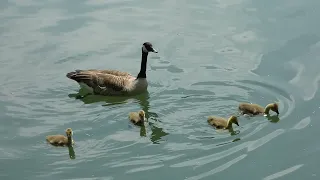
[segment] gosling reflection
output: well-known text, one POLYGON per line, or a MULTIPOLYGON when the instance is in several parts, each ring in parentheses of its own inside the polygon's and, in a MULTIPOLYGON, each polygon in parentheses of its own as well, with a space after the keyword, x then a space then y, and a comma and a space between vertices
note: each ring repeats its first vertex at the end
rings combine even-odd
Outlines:
MULTIPOLYGON (((226 129, 222 128, 218 128, 214 127, 215 128, 217 133, 220 134, 225 134, 227 132, 232 136, 238 135, 240 132, 239 130, 234 130, 232 126, 230 128, 226 129)), ((213 136, 212 138, 214 138, 213 136)))
POLYGON ((69 155, 70 159, 75 159, 76 157, 75 152, 72 145, 69 145, 68 147, 69 155))
POLYGON ((271 115, 267 115, 265 116, 270 122, 274 123, 278 123, 280 120, 279 116, 277 115, 269 116, 271 115))
POLYGON ((144 125, 140 127, 140 136, 143 137, 147 137, 147 132, 146 125, 145 127, 144 125))
POLYGON ((231 141, 234 142, 241 140, 240 138, 237 138, 233 140, 231 141))
POLYGON ((241 132, 238 130, 234 130, 233 127, 229 128, 228 130, 231 136, 237 135, 241 132))

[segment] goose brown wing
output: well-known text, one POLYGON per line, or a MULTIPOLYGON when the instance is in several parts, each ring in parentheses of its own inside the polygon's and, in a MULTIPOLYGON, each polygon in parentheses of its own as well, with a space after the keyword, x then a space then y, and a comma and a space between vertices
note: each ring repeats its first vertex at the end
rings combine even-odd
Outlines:
POLYGON ((116 70, 100 70, 91 69, 87 70, 87 71, 99 73, 106 74, 111 74, 117 76, 132 76, 132 75, 126 72, 124 72, 116 70))
POLYGON ((78 82, 79 83, 84 83, 88 86, 94 89, 95 92, 100 91, 98 92, 105 91, 114 91, 118 92, 121 91, 125 91, 125 86, 129 84, 130 83, 129 78, 128 78, 124 76, 117 76, 110 74, 100 73, 99 71, 81 70, 77 70, 69 73, 68 72, 67 77, 78 82))

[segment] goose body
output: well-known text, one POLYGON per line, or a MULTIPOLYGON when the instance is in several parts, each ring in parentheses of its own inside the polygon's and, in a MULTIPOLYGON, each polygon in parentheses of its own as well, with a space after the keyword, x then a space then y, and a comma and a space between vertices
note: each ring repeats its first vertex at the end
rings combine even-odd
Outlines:
POLYGON ((72 138, 73 133, 71 128, 67 128, 69 129, 66 129, 66 135, 68 136, 60 135, 49 135, 46 137, 46 141, 52 145, 57 146, 67 146, 72 145, 74 144, 74 140, 72 138))
POLYGON ((262 115, 264 114, 268 115, 270 110, 274 111, 275 112, 279 115, 278 105, 276 103, 272 103, 268 104, 265 108, 257 104, 244 103, 240 103, 238 108, 242 114, 255 115, 262 115))
POLYGON ((129 119, 133 124, 138 125, 143 125, 146 119, 145 116, 145 112, 142 110, 138 111, 140 112, 130 112, 129 115, 129 119))
POLYGON ((142 53, 141 66, 140 71, 137 77, 133 76, 129 73, 116 70, 100 70, 96 69, 82 70, 76 70, 72 72, 67 73, 67 77, 77 82, 80 86, 82 88, 86 89, 89 93, 93 94, 106 95, 132 95, 141 93, 147 90, 148 84, 146 74, 146 70, 148 53, 151 52, 158 53, 152 46, 151 42, 145 42, 142 47, 142 53))
POLYGON ((231 129, 232 127, 232 123, 233 123, 239 126, 239 124, 237 118, 238 117, 232 116, 228 119, 228 120, 224 118, 216 116, 209 116, 207 121, 209 124, 217 129, 231 129))

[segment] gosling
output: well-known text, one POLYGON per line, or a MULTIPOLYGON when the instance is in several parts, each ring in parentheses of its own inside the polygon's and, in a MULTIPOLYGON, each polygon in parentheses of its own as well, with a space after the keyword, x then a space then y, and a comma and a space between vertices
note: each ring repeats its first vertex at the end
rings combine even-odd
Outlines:
POLYGON ((269 104, 264 108, 261 106, 257 104, 244 103, 240 103, 239 105, 239 109, 242 114, 255 115, 263 115, 261 114, 269 115, 269 111, 271 110, 278 114, 279 116, 278 104, 274 103, 271 103, 269 104))
POLYGON ((224 118, 215 116, 209 116, 207 121, 210 125, 215 127, 217 129, 232 129, 232 125, 233 123, 237 125, 238 127, 239 125, 239 124, 236 116, 230 116, 228 120, 224 118))
POLYGON ((146 120, 145 116, 145 112, 142 110, 141 110, 137 112, 130 112, 129 115, 129 119, 133 124, 138 125, 143 125, 146 120))
POLYGON ((58 146, 69 146, 74 144, 74 142, 72 138, 73 133, 71 128, 67 128, 66 131, 66 136, 62 135, 50 135, 46 137, 46 141, 50 143, 51 145, 58 146))

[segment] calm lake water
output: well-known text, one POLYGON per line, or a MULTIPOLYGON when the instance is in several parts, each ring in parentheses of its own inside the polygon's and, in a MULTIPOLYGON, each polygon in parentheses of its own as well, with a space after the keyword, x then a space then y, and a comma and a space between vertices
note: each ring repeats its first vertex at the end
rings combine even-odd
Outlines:
POLYGON ((320 93, 319 89, 320 39, 319 9, 320 0, 275 0, 269 1, 229 0, 199 1, 183 0, 145 1, 57 0, 1 0, 0 5, 0 79, 1 85, 0 100, 1 142, 0 153, 0 180, 28 179, 33 180, 56 179, 151 180, 196 180, 227 179, 300 180, 319 179, 319 160, 320 144, 318 140, 320 120, 320 93), (89 96, 82 99, 74 98, 79 92, 78 84, 66 78, 66 73, 73 70, 94 68, 122 70, 136 75, 140 69, 141 44, 149 40, 160 53, 149 55, 147 71, 149 82, 148 93, 129 98, 89 96), (207 124, 207 116, 212 115, 227 117, 237 112, 238 102, 250 102, 264 105, 275 101, 279 102, 281 116, 268 118, 262 116, 253 118, 239 117, 240 126, 234 128, 237 133, 216 131, 207 124), (45 136, 52 134, 63 134, 67 127, 73 128, 76 144, 73 149, 53 147, 45 143, 45 136), (145 109, 149 122, 145 129, 133 126, 128 121, 128 112, 145 109))

